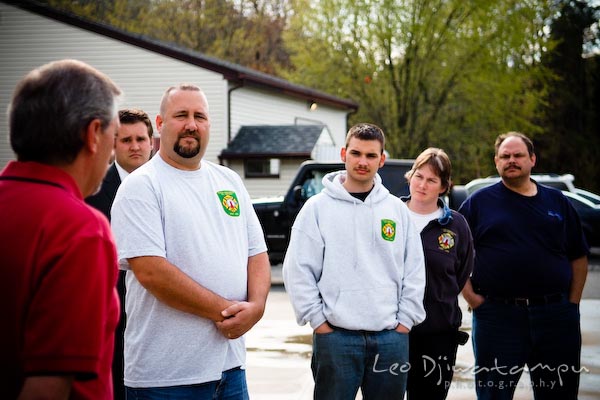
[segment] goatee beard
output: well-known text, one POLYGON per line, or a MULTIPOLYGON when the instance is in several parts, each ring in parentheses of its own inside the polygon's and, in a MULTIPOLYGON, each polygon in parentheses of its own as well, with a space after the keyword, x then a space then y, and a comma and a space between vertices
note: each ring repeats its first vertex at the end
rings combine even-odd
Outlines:
POLYGON ((184 135, 186 136, 179 137, 178 141, 174 145, 174 149, 175 153, 184 158, 192 158, 199 154, 200 150, 200 143, 199 139, 190 135, 184 135), (192 147, 190 146, 184 146, 179 144, 181 140, 188 137, 192 137, 197 141, 197 146, 192 147))
POLYGON ((200 150, 200 147, 198 146, 190 148, 191 147, 186 147, 175 144, 174 149, 175 153, 184 158, 192 158, 199 154, 200 150))

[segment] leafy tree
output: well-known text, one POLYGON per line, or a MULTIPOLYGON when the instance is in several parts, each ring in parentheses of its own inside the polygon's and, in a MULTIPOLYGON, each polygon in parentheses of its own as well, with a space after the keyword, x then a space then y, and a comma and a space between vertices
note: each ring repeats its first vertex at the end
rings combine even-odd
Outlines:
POLYGON ((218 23, 218 32, 224 32, 228 30, 232 31, 225 35, 218 35, 216 39, 207 50, 208 54, 268 73, 276 74, 276 68, 289 68, 289 57, 283 45, 282 35, 286 27, 290 11, 287 1, 283 0, 261 1, 240 1, 239 8, 222 15, 221 19, 218 23), (235 22, 231 23, 234 17, 235 22))
POLYGON ((544 26, 551 9, 546 1, 432 0, 399 1, 395 0, 362 1, 350 0, 325 0, 318 2, 299 0, 293 8, 300 11, 293 17, 291 26, 285 37, 295 68, 289 72, 281 72, 289 79, 354 99, 362 105, 359 112, 352 116, 352 122, 361 120, 376 123, 384 129, 389 139, 387 148, 393 156, 414 157, 427 146, 443 147, 449 152, 455 164, 456 180, 467 179, 492 172, 493 138, 502 131, 519 129, 528 132, 538 132, 539 128, 532 121, 545 89, 546 75, 539 64, 542 50, 549 45, 544 26))
POLYGON ((543 62, 555 75, 557 79, 551 87, 544 108, 544 115, 541 123, 544 127, 544 134, 538 138, 538 170, 565 173, 573 173, 576 177, 576 184, 600 193, 600 169, 598 165, 600 158, 600 145, 598 113, 600 86, 599 56, 583 58, 582 53, 585 46, 592 44, 599 39, 590 29, 598 26, 599 9, 581 1, 560 1, 557 16, 551 23, 551 34, 557 43, 556 47, 544 55, 543 62))
POLYGON ((157 0, 153 1, 139 0, 48 0, 49 4, 94 21, 105 23, 130 32, 142 35, 253 68, 274 75, 277 69, 289 68, 289 57, 282 43, 282 35, 291 11, 286 0, 262 0, 244 1, 222 0, 157 0))
POLYGON ((350 122, 367 121, 381 125, 388 137, 388 151, 395 157, 415 157, 425 146, 443 147, 453 159, 455 183, 463 183, 473 178, 494 173, 492 143, 498 133, 517 129, 531 135, 538 145, 538 171, 573 172, 579 185, 600 191, 600 172, 596 165, 600 150, 598 101, 600 96, 599 55, 581 58, 582 47, 589 52, 599 48, 598 10, 583 1, 561 0, 177 0, 45 0, 50 4, 89 19, 266 72, 358 102, 361 109, 350 117, 350 122))

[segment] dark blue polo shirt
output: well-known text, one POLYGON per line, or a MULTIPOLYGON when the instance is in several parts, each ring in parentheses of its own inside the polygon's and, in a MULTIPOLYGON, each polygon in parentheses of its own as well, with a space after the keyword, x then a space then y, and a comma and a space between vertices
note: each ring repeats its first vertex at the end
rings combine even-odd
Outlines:
POLYGON ((472 279, 473 286, 476 292, 488 295, 503 297, 529 297, 560 293, 568 293, 572 277, 571 261, 589 253, 578 215, 568 199, 558 190, 537 184, 538 193, 530 198, 507 189, 501 181, 491 186, 478 191, 468 198, 458 211, 466 217, 472 231, 476 256, 472 279))

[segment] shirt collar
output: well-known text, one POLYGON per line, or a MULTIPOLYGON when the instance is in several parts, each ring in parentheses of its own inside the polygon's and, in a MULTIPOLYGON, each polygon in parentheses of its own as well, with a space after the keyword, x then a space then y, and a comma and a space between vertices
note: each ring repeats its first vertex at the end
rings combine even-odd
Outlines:
POLYGON ((2 171, 0 175, 40 180, 50 182, 63 188, 68 192, 74 195, 79 199, 83 199, 80 189, 72 176, 63 170, 57 167, 32 161, 23 162, 19 161, 10 161, 2 171))
POLYGON ((114 165, 115 164, 120 179, 122 183, 129 174, 129 172, 128 172, 121 167, 115 159, 114 165))

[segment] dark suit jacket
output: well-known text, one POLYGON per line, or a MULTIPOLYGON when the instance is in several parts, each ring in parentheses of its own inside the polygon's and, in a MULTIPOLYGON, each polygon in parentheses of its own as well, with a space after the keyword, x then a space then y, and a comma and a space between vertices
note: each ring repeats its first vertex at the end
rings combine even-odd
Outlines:
MULTIPOLYGON (((117 287, 121 304, 121 310, 120 321, 116 329, 115 336, 115 343, 112 372, 113 380, 114 400, 125 400, 125 390, 123 378, 124 360, 123 362, 124 346, 124 332, 126 323, 125 304, 125 297, 126 293, 125 282, 125 271, 120 270, 117 287)), ((108 169, 102 183, 100 191, 94 195, 90 196, 85 199, 86 203, 102 212, 109 220, 111 219, 110 212, 117 190, 121 182, 116 165, 113 163, 108 169)))
POLYGON ((85 199, 86 203, 101 211, 109 220, 111 219, 110 212, 117 190, 121 183, 121 181, 115 164, 113 163, 108 169, 102 183, 100 191, 94 195, 90 196, 85 199))

